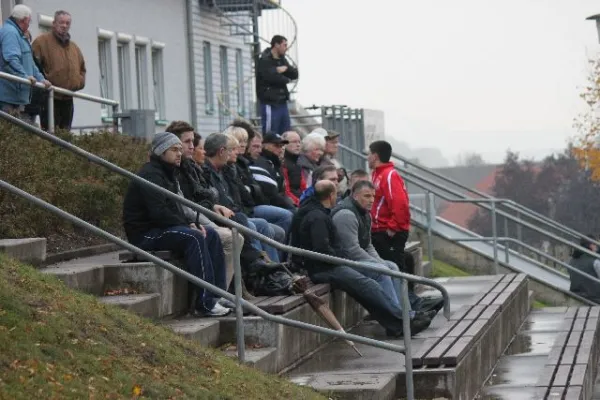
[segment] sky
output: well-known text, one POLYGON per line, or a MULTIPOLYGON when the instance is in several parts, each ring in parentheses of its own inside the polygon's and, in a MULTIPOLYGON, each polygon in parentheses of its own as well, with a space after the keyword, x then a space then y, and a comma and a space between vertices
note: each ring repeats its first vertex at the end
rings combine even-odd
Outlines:
POLYGON ((304 105, 344 104, 352 107, 384 110, 385 114, 385 133, 414 147, 438 147, 450 161, 467 152, 479 152, 487 162, 501 162, 508 148, 524 156, 538 159, 563 148, 574 134, 573 119, 585 109, 579 96, 588 72, 588 59, 598 54, 600 46, 595 23, 584 19, 600 12, 600 0, 409 0, 282 0, 282 6, 292 14, 298 25, 298 51, 300 75, 297 100, 304 105))

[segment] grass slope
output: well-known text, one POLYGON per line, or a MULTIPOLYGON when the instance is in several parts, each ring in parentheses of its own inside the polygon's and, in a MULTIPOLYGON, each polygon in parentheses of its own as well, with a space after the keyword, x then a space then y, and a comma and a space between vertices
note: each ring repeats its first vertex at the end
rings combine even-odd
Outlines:
MULTIPOLYGON (((432 278, 447 277, 458 277, 471 276, 468 273, 454 266, 434 258, 433 262, 432 273, 432 278)), ((428 259, 427 257, 423 257, 423 261, 427 261, 428 259)))
POLYGON ((74 292, 52 277, 41 274, 33 268, 19 263, 0 254, 0 399, 22 399, 43 398, 66 399, 122 399, 141 398, 164 399, 323 399, 320 395, 308 388, 301 388, 275 376, 270 376, 248 367, 241 367, 215 350, 203 348, 174 334, 168 330, 120 309, 103 305, 90 296, 74 292))

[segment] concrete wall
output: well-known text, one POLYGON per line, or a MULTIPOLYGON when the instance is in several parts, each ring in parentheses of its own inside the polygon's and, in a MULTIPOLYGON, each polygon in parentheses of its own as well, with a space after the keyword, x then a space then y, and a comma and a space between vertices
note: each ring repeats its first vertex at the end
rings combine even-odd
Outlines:
MULTIPOLYGON (((242 50, 243 68, 243 74, 245 81, 253 74, 251 53, 250 46, 244 43, 244 36, 230 35, 230 27, 222 26, 220 19, 213 9, 203 6, 197 0, 192 2, 193 26, 193 45, 195 65, 193 76, 195 80, 197 105, 196 110, 199 131, 204 136, 210 133, 218 131, 222 128, 221 123, 229 124, 233 117, 229 116, 223 116, 220 122, 218 96, 222 92, 221 79, 220 46, 227 47, 230 97, 230 107, 234 110, 239 109, 235 89, 238 84, 236 77, 236 50, 242 50), (212 111, 207 111, 205 97, 204 55, 203 44, 206 40, 211 46, 213 98, 214 107, 212 111)), ((246 83, 244 100, 246 113, 248 115, 252 93, 250 86, 246 83)))
MULTIPOLYGON (((185 1, 141 0, 116 0, 97 2, 82 0, 26 0, 22 2, 34 10, 31 29, 34 39, 40 31, 40 14, 52 16, 57 9, 67 10, 72 14, 73 20, 71 31, 72 37, 81 49, 86 61, 87 73, 86 86, 83 92, 100 97, 100 73, 98 49, 98 29, 114 32, 116 36, 111 40, 112 76, 113 99, 119 99, 116 34, 120 33, 147 38, 151 41, 164 43, 163 62, 166 115, 167 120, 181 119, 190 120, 191 115, 190 102, 190 83, 187 59, 186 14, 185 1)), ((101 109, 99 104, 76 100, 74 126, 101 125, 101 109)), ((134 47, 133 42, 130 46, 131 65, 130 100, 137 109, 137 100, 134 47)), ((147 74, 146 103, 153 109, 152 66, 149 45, 146 52, 148 70, 147 74)))

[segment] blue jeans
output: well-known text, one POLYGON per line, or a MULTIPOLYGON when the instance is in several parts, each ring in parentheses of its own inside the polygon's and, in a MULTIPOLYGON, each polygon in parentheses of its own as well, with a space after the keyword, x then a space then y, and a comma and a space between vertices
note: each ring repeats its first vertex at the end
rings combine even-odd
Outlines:
POLYGON ((260 218, 264 219, 270 223, 276 225, 280 227, 284 230, 286 235, 289 233, 292 221, 293 216, 292 212, 286 209, 274 206, 268 205, 260 205, 253 208, 255 218, 260 218))
MULTIPOLYGON (((418 311, 421 307, 422 299, 418 296, 412 290, 408 290, 408 294, 410 305, 412 310, 418 311)), ((402 299, 401 290, 401 279, 397 278, 393 278, 393 285, 396 291, 398 299, 402 299)), ((400 272, 399 267, 395 263, 390 261, 384 260, 384 264, 382 265, 388 268, 393 271, 400 272)))
MULTIPOLYGON (((366 276, 378 282, 384 291, 390 298, 393 304, 401 308, 401 301, 402 297, 399 295, 392 279, 390 276, 373 271, 361 270, 357 270, 366 276)), ((366 264, 368 264, 376 267, 383 268, 387 268, 387 266, 370 262, 366 264)))
MULTIPOLYGON (((248 223, 250 228, 261 234, 270 238, 270 239, 274 239, 275 233, 273 229, 267 221, 263 219, 257 218, 248 218, 248 223)), ((265 251, 270 259, 274 262, 278 263, 280 258, 276 249, 264 243, 257 239, 253 238, 252 243, 253 247, 260 251, 265 251)))
MULTIPOLYGON (((140 243, 133 243, 138 247, 147 251, 167 250, 179 255, 183 256, 185 270, 195 276, 226 291, 226 270, 223 250, 221 241, 217 233, 213 228, 205 227, 206 237, 199 231, 185 226, 176 226, 166 229, 154 229, 146 233, 140 243)), ((202 312, 209 312, 220 297, 211 292, 197 286, 196 310, 202 312)))
POLYGON ((286 104, 261 104, 261 114, 262 130, 263 134, 270 131, 275 133, 282 134, 291 129, 291 124, 287 102, 286 104))
POLYGON ((347 293, 358 302, 385 328, 392 333, 400 333, 403 331, 402 318, 402 309, 393 302, 392 298, 388 295, 377 281, 354 269, 346 266, 336 266, 329 269, 315 272, 310 270, 309 278, 315 283, 328 283, 338 288, 347 293))

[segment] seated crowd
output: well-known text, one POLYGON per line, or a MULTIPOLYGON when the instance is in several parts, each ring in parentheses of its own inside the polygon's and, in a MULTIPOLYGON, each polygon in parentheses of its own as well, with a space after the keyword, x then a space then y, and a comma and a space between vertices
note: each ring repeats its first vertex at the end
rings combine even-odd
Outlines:
MULTIPOLYGON (((281 135, 269 132, 263 135, 245 121, 235 121, 225 131, 202 137, 187 122, 175 121, 153 138, 149 160, 139 172, 139 176, 268 238, 273 241, 394 271, 413 272, 410 266, 415 262, 404 251, 410 224, 408 197, 403 181, 390 161, 392 150, 389 143, 382 141, 371 142, 368 161, 372 176, 363 170, 352 171, 349 178, 336 157, 340 134, 319 128, 303 138, 292 130, 281 135)), ((294 255, 288 260, 287 254, 249 235, 239 235, 244 298, 291 294, 291 272, 308 276, 315 283, 327 283, 346 292, 355 299, 385 328, 388 335, 396 337, 403 334, 402 307, 410 307, 411 331, 414 335, 427 327, 443 305, 440 299, 426 301, 409 290, 409 304, 402 304, 399 280, 384 274, 332 264, 294 255)), ((126 234, 131 243, 147 251, 169 250, 181 257, 188 272, 224 290, 231 290, 233 273, 233 235, 231 229, 205 215, 133 181, 125 195, 123 217, 126 234)), ((235 306, 228 301, 194 285, 189 299, 193 316, 226 316, 235 306)))

